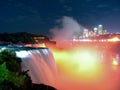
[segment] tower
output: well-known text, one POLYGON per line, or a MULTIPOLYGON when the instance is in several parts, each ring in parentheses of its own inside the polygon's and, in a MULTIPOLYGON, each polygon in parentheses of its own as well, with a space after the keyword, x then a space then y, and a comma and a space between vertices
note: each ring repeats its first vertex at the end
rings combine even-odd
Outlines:
POLYGON ((94 36, 97 36, 98 34, 98 28, 94 27, 94 36))
POLYGON ((103 34, 103 26, 102 25, 98 25, 98 34, 101 35, 103 34))

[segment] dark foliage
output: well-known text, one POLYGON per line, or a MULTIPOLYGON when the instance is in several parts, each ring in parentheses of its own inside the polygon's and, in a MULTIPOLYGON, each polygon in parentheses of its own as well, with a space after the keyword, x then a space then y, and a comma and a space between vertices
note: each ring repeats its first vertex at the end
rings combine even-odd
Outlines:
POLYGON ((30 43, 34 43, 34 39, 33 38, 34 34, 30 34, 25 32, 17 32, 19 33, 14 33, 10 34, 6 33, 0 34, 0 41, 5 42, 8 44, 21 44, 30 43))
POLYGON ((33 84, 31 78, 28 74, 28 71, 30 70, 25 71, 21 71, 21 59, 16 57, 16 55, 14 51, 11 51, 7 49, 1 49, 0 52, 0 90, 56 90, 55 88, 47 85, 41 84, 33 84))

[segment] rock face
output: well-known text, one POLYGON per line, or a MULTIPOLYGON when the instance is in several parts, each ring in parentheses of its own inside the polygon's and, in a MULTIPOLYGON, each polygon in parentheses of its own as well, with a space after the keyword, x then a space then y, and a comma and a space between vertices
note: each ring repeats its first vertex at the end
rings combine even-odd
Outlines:
POLYGON ((57 89, 51 86, 43 84, 33 84, 32 90, 57 90, 57 89))

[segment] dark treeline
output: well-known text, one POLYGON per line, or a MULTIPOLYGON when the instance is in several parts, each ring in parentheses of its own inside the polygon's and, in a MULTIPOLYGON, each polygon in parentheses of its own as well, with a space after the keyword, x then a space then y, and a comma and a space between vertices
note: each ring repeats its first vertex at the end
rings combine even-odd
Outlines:
POLYGON ((26 32, 19 32, 15 33, 4 33, 0 34, 0 42, 6 44, 4 43, 11 44, 25 44, 28 43, 26 44, 31 43, 35 43, 35 41, 33 37, 40 36, 40 35, 28 33, 26 32))

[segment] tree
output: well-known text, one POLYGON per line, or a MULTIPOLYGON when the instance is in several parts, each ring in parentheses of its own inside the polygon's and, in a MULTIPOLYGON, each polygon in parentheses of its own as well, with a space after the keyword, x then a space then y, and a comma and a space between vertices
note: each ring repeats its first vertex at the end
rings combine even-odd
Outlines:
POLYGON ((31 84, 32 83, 30 78, 27 74, 27 71, 26 73, 21 71, 21 64, 20 64, 21 62, 19 58, 17 58, 15 52, 7 49, 1 49, 0 52, 0 90, 28 90, 25 88, 29 87, 27 85, 28 80, 31 84))
POLYGON ((0 49, 0 90, 58 90, 53 87, 47 85, 41 84, 32 84, 32 81, 30 77, 27 72, 28 72, 28 70, 26 71, 21 71, 21 59, 17 57, 16 56, 15 51, 10 50, 5 48, 1 48, 3 49, 0 49))

